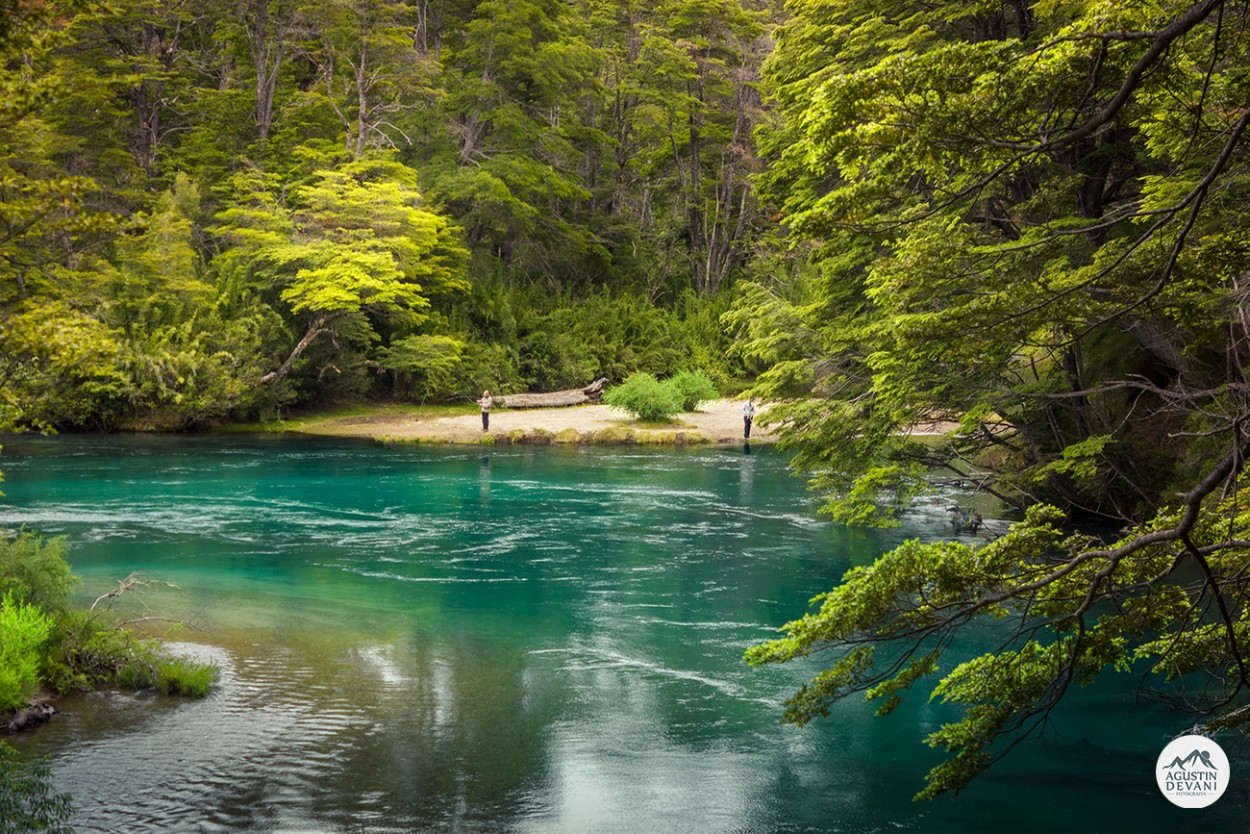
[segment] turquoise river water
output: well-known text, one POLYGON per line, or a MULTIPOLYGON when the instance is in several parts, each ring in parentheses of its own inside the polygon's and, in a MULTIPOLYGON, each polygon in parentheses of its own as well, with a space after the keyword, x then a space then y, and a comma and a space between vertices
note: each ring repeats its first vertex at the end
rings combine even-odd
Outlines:
POLYGON ((1186 721, 1137 696, 1130 676, 1080 692, 1058 713, 1044 742, 1024 745, 959 797, 912 803, 937 755, 920 741, 952 713, 917 696, 884 720, 856 700, 802 730, 779 723, 783 699, 819 666, 814 663, 756 670, 741 662, 743 651, 804 611, 809 599, 904 538, 943 535, 949 497, 935 499, 893 531, 849 530, 820 520, 804 488, 775 449, 439 448, 306 439, 78 436, 5 439, 0 524, 68 537, 85 602, 134 570, 172 584, 124 600, 129 612, 190 622, 170 636, 179 649, 218 662, 225 672, 218 690, 198 701, 109 692, 68 698, 51 724, 15 740, 27 755, 50 755, 59 788, 73 794, 81 832, 552 832, 556 834, 859 832, 1243 831, 1250 806, 1250 755, 1226 743, 1235 771, 1229 792, 1210 809, 1186 811, 1169 806, 1154 786, 1154 758, 1186 721))

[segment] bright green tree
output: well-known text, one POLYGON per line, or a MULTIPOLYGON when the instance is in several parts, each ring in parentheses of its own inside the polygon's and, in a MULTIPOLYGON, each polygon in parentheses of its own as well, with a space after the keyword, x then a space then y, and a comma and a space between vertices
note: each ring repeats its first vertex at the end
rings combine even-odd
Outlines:
POLYGON ((223 213, 218 231, 241 249, 226 260, 245 257, 249 262, 254 281, 263 289, 275 292, 302 333, 278 367, 261 376, 260 383, 281 381, 310 346, 321 337, 370 343, 377 335, 370 317, 403 312, 411 323, 420 322, 430 305, 430 295, 468 289, 463 273, 464 252, 456 229, 445 217, 423 205, 413 170, 382 156, 371 156, 315 172, 310 182, 294 190, 289 208, 253 186, 241 202, 223 213))

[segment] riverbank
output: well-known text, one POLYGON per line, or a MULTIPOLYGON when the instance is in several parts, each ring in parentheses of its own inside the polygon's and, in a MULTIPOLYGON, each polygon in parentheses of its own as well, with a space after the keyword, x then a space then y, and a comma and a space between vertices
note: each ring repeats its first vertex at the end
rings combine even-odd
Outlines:
MULTIPOLYGON (((491 431, 482 432, 480 415, 476 409, 389 406, 345 415, 306 418, 281 424, 279 430, 327 436, 371 438, 383 442, 437 443, 487 445, 514 444, 632 444, 649 445, 724 444, 743 442, 742 402, 723 399, 704 403, 697 411, 680 414, 669 423, 647 423, 635 420, 623 412, 598 404, 552 408, 522 409, 496 408, 491 416, 491 431)), ((774 443, 775 435, 763 429, 757 421, 752 430, 751 442, 774 443)))

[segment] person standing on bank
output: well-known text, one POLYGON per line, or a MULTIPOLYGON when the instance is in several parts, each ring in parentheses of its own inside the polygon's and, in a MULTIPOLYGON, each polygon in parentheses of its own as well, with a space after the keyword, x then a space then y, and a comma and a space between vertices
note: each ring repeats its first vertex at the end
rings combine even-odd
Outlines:
POLYGON ((749 439, 750 435, 753 418, 755 416, 756 410, 753 396, 743 405, 744 433, 744 439, 749 439))
POLYGON ((489 390, 484 390, 483 394, 479 402, 482 420, 482 431, 485 432, 489 430, 489 421, 490 413, 493 402, 489 390))

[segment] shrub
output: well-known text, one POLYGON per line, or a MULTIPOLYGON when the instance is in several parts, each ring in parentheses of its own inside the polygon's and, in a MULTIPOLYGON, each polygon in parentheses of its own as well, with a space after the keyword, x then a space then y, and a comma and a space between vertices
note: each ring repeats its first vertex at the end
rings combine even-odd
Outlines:
POLYGON ((157 642, 141 639, 129 631, 101 622, 96 615, 76 611, 61 622, 56 646, 49 661, 49 682, 57 691, 88 690, 106 686, 117 686, 135 690, 152 689, 165 694, 181 694, 198 697, 208 694, 221 672, 216 666, 162 654, 157 642))
POLYGON ((32 605, 16 601, 11 590, 0 603, 0 715, 22 708, 39 685, 41 668, 43 664, 42 649, 52 631, 52 621, 47 615, 32 605))
POLYGON ((676 375, 665 383, 673 387, 684 411, 694 411, 704 402, 715 399, 719 396, 719 392, 714 382, 707 374, 700 370, 686 370, 676 375))
POLYGON ((379 351, 378 365, 394 373, 394 390, 397 395, 410 397, 420 401, 450 399, 456 392, 457 372, 466 346, 463 341, 444 335, 411 335, 395 341, 392 346, 379 351))
POLYGON ((63 539, 43 540, 29 533, 23 532, 17 535, 0 533, 0 594, 12 593, 16 600, 34 605, 55 617, 68 613, 75 579, 65 558, 67 547, 63 539))
POLYGON ((683 409, 676 390, 672 385, 659 382, 653 375, 643 372, 631 375, 625 382, 606 391, 603 398, 605 403, 611 407, 633 414, 637 419, 655 422, 666 421, 683 409))

